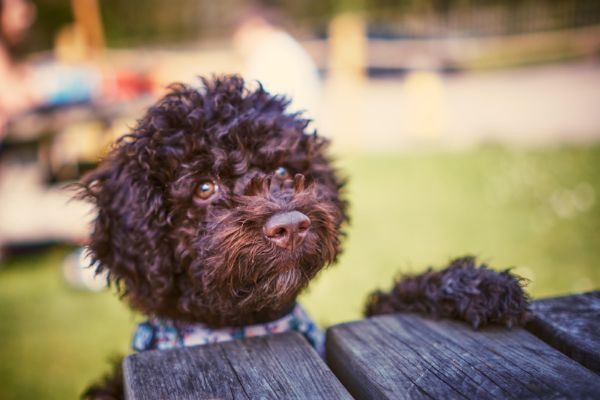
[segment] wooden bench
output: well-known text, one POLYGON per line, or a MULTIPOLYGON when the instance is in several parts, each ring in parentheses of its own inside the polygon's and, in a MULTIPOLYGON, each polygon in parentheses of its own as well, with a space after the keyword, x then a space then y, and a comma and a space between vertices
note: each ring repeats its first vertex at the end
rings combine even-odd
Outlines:
POLYGON ((571 358, 579 362, 588 368, 600 374, 600 290, 582 294, 546 299, 533 302, 532 307, 534 317, 527 326, 530 331, 571 358))
POLYGON ((162 351, 149 351, 129 356, 124 361, 124 370, 126 394, 126 399, 217 399, 227 398, 238 399, 285 399, 289 398, 324 399, 351 399, 350 395, 304 338, 299 333, 284 333, 217 344, 162 351))
POLYGON ((291 333, 242 340, 220 344, 165 351, 151 351, 129 356, 123 361, 127 399, 297 398, 322 399, 376 399, 465 398, 469 399, 522 398, 549 398, 600 399, 600 380, 594 369, 598 364, 600 332, 600 291, 586 294, 536 301, 532 306, 534 318, 528 326, 539 338, 522 328, 508 329, 497 327, 474 331, 465 324, 444 320, 436 321, 410 314, 382 316, 334 326, 327 331, 327 366, 299 334, 291 333))

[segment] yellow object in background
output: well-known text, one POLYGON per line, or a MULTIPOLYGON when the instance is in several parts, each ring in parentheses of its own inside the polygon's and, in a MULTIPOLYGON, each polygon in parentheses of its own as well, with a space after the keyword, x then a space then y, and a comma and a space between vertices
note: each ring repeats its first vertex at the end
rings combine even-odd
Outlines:
POLYGON ((405 117, 406 131, 421 138, 437 139, 441 137, 447 126, 447 117, 446 112, 444 84, 439 74, 435 72, 423 71, 416 71, 407 76, 403 85, 405 93, 407 99, 404 106, 408 108, 405 112, 405 117))

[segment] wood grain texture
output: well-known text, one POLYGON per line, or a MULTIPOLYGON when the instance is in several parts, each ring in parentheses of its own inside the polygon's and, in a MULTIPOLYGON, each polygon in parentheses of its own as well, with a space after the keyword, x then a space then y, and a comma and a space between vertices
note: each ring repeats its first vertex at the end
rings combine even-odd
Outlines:
POLYGON ((450 398, 487 399, 509 398, 520 399, 540 398, 547 399, 600 399, 600 381, 596 375, 523 329, 488 328, 476 332, 466 325, 451 321, 433 321, 409 313, 370 318, 366 320, 339 325, 329 329, 327 333, 327 360, 333 371, 354 397, 361 399, 418 399, 427 398, 446 399, 450 398))
POLYGON ((546 342, 593 371, 600 374, 600 290, 587 293, 539 300, 533 302, 531 306, 533 318, 526 328, 546 342))
POLYGON ((287 398, 306 399, 347 399, 352 398, 303 337, 297 333, 284 333, 217 344, 162 351, 149 351, 128 356, 124 361, 124 367, 126 398, 131 400, 166 399, 279 399, 287 398))

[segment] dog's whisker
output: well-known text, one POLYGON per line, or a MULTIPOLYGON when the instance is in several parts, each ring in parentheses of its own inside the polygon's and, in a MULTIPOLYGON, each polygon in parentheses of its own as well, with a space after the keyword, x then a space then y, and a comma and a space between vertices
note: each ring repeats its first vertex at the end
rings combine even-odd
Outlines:
POLYGON ((305 178, 303 174, 296 174, 294 177, 294 191, 297 193, 301 192, 304 190, 305 184, 305 178))
POLYGON ((261 187, 263 183, 263 179, 259 176, 254 176, 250 181, 250 182, 247 187, 244 194, 249 196, 258 194, 261 190, 261 187))
POLYGON ((271 176, 268 176, 264 178, 263 183, 263 192, 265 193, 269 193, 271 192, 272 178, 271 176))

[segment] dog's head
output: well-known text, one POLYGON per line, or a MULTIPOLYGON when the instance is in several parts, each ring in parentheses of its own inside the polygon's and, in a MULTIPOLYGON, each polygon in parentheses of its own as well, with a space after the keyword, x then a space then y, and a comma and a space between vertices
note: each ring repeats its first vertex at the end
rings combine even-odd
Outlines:
POLYGON ((323 267, 333 262, 340 250, 340 227, 346 219, 346 202, 339 196, 343 183, 336 175, 324 153, 328 142, 324 138, 306 132, 307 121, 296 114, 286 113, 287 100, 269 94, 261 88, 248 89, 241 78, 233 76, 204 81, 201 89, 174 84, 167 95, 150 108, 131 133, 121 138, 98 167, 82 179, 83 196, 93 199, 98 211, 89 247, 99 271, 108 270, 110 280, 135 308, 145 313, 180 320, 204 322, 214 326, 247 324, 277 318, 292 306, 297 295, 323 267))

